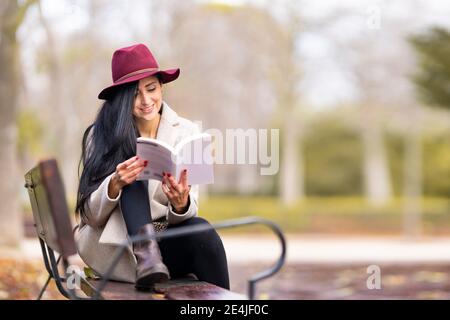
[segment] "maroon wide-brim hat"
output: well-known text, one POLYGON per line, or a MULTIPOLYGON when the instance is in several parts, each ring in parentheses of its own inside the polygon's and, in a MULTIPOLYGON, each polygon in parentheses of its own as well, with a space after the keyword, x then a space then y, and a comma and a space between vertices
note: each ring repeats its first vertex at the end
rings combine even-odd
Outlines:
POLYGON ((173 81, 178 78, 180 71, 179 67, 175 69, 161 70, 159 69, 159 65, 148 47, 143 44, 138 44, 127 47, 121 48, 115 51, 112 58, 112 74, 113 84, 102 90, 98 96, 99 99, 109 100, 121 85, 142 79, 154 75, 158 75, 163 84, 173 81))

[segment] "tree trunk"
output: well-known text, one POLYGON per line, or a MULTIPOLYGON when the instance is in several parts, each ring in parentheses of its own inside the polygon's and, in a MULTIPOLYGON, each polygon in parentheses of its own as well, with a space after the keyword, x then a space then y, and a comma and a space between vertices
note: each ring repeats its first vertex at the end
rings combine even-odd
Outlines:
POLYGON ((284 130, 282 137, 282 151, 281 174, 281 198, 284 205, 292 205, 295 201, 304 197, 303 178, 303 162, 298 148, 299 144, 299 134, 295 117, 291 113, 289 117, 285 119, 284 130))
POLYGON ((16 117, 18 105, 19 71, 19 47, 16 37, 16 32, 21 21, 17 20, 20 8, 16 0, 7 0, 0 3, 0 118, 0 176, 2 181, 0 184, 0 193, 2 196, 0 203, 0 245, 8 245, 15 246, 19 244, 22 237, 21 213, 20 210, 19 198, 20 186, 23 185, 23 180, 18 174, 17 166, 18 160, 16 149, 17 136, 16 117))
POLYGON ((409 238, 416 238, 420 236, 422 232, 421 222, 422 216, 421 202, 422 188, 422 154, 421 133, 420 124, 418 124, 419 115, 416 114, 414 120, 414 115, 410 118, 411 124, 417 124, 411 126, 409 132, 405 138, 404 169, 404 182, 403 193, 404 197, 403 212, 404 235, 409 238))
POLYGON ((305 195, 304 188, 304 179, 303 152, 299 148, 302 141, 301 137, 303 128, 297 115, 298 98, 296 92, 296 87, 300 79, 300 74, 298 64, 296 57, 296 40, 299 29, 299 17, 292 13, 291 21, 287 28, 285 47, 286 56, 282 57, 281 68, 281 74, 276 85, 278 87, 279 99, 281 105, 283 126, 281 134, 282 135, 281 166, 280 184, 281 198, 283 204, 288 206, 293 204, 297 200, 303 199, 305 195))
POLYGON ((375 206, 380 206, 385 204, 391 198, 392 191, 389 168, 383 138, 383 134, 377 119, 372 118, 376 116, 375 106, 367 106, 363 108, 362 138, 363 142, 364 158, 363 168, 364 172, 364 179, 365 193, 369 203, 375 206))
POLYGON ((41 6, 39 4, 39 17, 47 38, 47 52, 49 60, 49 73, 51 88, 49 88, 50 95, 49 106, 52 111, 52 130, 51 134, 55 147, 63 177, 66 193, 72 196, 76 194, 78 178, 77 175, 77 167, 78 159, 74 155, 74 150, 77 150, 79 143, 74 137, 77 137, 77 133, 79 129, 79 120, 71 102, 64 99, 65 93, 63 83, 63 74, 61 60, 57 51, 56 40, 50 25, 47 22, 43 14, 41 6))

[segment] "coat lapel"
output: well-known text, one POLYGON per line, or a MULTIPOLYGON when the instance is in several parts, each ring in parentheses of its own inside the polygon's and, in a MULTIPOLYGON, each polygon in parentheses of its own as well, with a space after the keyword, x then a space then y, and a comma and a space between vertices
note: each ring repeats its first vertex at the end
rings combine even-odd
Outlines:
POLYGON ((179 124, 178 114, 172 109, 171 109, 167 103, 163 102, 162 108, 162 112, 160 122, 157 133, 157 139, 165 142, 172 146, 174 145, 177 135, 177 128, 179 124))
MULTIPOLYGON (((174 146, 178 133, 179 122, 177 113, 172 109, 171 109, 167 103, 163 102, 162 108, 162 112, 160 122, 157 133, 157 139, 165 142, 172 146, 174 146)), ((160 181, 154 180, 149 180, 149 189, 148 187, 150 201, 152 200, 156 191, 160 184, 160 181)))

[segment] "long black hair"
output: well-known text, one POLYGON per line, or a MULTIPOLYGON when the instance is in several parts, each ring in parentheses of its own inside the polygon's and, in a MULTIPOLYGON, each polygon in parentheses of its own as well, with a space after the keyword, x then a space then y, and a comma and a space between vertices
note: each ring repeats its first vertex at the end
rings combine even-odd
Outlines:
POLYGON ((138 82, 133 82, 128 84, 122 85, 110 99, 105 101, 100 109, 94 122, 84 131, 82 142, 82 152, 78 168, 78 173, 82 167, 77 196, 76 212, 85 217, 85 205, 90 196, 99 186, 106 177, 115 171, 117 165, 122 162, 132 157, 136 154, 136 140, 139 134, 132 112, 134 103, 134 98, 138 82))

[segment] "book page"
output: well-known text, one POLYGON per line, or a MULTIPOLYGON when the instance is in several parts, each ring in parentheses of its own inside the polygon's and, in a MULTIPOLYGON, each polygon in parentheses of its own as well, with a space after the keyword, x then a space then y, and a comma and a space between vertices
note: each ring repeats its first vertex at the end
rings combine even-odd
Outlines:
POLYGON ((144 160, 148 160, 148 165, 141 173, 136 180, 147 180, 152 179, 162 181, 162 172, 167 172, 173 175, 175 174, 175 155, 172 153, 173 149, 164 142, 153 139, 139 137, 137 140, 137 156, 144 160))
POLYGON ((181 172, 185 169, 187 169, 188 175, 188 185, 201 184, 209 184, 214 182, 214 166, 212 135, 204 133, 189 137, 180 142, 175 149, 177 153, 176 172, 175 176, 178 182, 181 172))

